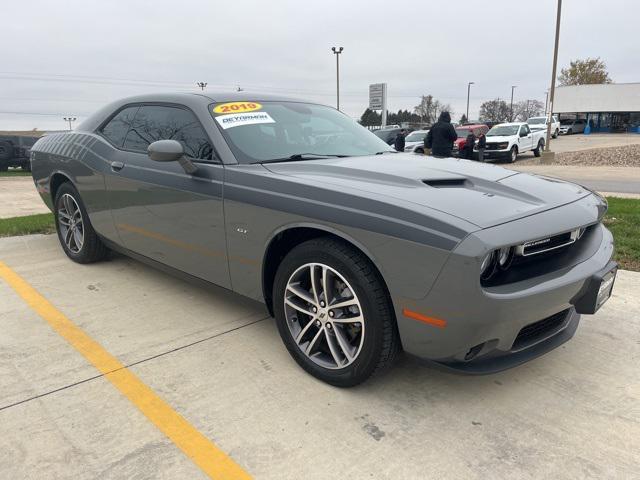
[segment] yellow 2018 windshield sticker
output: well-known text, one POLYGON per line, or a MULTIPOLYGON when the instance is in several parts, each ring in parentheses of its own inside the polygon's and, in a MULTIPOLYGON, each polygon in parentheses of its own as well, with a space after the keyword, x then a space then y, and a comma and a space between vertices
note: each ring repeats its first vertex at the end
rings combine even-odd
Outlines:
POLYGON ((246 112, 250 112, 262 109, 262 104, 255 102, 231 102, 218 105, 213 109, 213 112, 219 114, 242 113, 246 112))

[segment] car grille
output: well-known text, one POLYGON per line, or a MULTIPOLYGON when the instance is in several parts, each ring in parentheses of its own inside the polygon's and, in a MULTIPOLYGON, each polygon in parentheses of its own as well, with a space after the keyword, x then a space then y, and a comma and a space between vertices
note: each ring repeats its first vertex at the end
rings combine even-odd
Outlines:
POLYGON ((487 142, 486 146, 486 150, 498 150, 498 143, 495 143, 487 142))
POLYGON ((521 329, 512 347, 512 350, 519 350, 533 344, 537 341, 544 338, 562 326, 569 312, 569 308, 539 321, 528 325, 521 329))

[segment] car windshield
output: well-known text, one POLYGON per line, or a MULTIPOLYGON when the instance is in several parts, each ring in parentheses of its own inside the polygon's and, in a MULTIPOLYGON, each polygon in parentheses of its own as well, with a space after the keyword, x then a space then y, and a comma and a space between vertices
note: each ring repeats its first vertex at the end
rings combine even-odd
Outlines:
POLYGON ((210 105, 210 110, 222 134, 240 163, 253 163, 281 159, 289 159, 293 156, 298 159, 346 156, 372 155, 381 152, 391 151, 390 147, 383 141, 348 117, 335 109, 321 105, 293 102, 255 102, 246 101, 210 105))
POLYGON ((406 142, 417 142, 424 141, 425 138, 428 132, 413 132, 406 137, 406 142))
POLYGON ((574 122, 574 120, 572 120, 564 119, 560 121, 561 125, 572 125, 574 122))
POLYGON ((529 118, 527 121, 527 123, 531 125, 544 124, 546 123, 546 118, 544 117, 536 117, 534 118, 529 118))
POLYGON ((501 126, 496 126, 492 128, 485 136, 505 136, 516 135, 519 129, 519 125, 503 125, 501 126))
POLYGON ((470 131, 469 129, 456 129, 456 133, 459 139, 460 138, 465 138, 468 134, 469 136, 470 131))

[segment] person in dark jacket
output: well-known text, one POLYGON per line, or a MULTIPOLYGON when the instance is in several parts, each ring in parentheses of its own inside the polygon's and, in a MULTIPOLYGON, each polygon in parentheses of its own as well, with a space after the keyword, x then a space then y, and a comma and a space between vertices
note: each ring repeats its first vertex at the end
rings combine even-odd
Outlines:
POLYGON ((394 143, 394 148, 399 152, 403 152, 405 147, 405 141, 406 131, 405 129, 401 129, 401 130, 396 136, 394 143))
POLYGON ((485 133, 481 132, 478 141, 478 161, 480 162, 484 162, 484 151, 486 147, 486 137, 485 133))
POLYGON ((472 160, 473 158, 473 150, 475 143, 476 138, 475 135, 471 129, 465 140, 464 153, 463 158, 469 159, 472 160))
POLYGON ((451 123, 451 118, 449 112, 445 111, 440 114, 438 121, 431 127, 425 139, 425 149, 430 149, 433 156, 442 158, 443 157, 451 157, 452 154, 453 142, 458 138, 455 129, 451 123))

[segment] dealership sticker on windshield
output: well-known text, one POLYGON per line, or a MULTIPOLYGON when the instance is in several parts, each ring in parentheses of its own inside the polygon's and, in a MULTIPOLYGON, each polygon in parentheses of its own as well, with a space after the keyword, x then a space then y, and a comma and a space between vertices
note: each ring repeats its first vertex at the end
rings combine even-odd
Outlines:
POLYGON ((245 125, 260 124, 275 123, 272 117, 266 112, 257 112, 253 113, 244 113, 224 115, 215 117, 216 121, 220 124, 223 129, 227 129, 233 127, 245 125))
POLYGON ((231 102, 218 105, 212 111, 217 114, 223 114, 238 113, 256 111, 262 109, 262 104, 255 102, 231 102))

